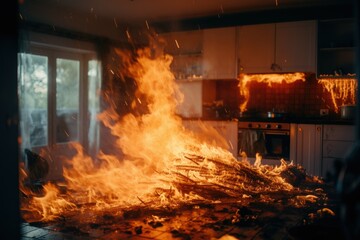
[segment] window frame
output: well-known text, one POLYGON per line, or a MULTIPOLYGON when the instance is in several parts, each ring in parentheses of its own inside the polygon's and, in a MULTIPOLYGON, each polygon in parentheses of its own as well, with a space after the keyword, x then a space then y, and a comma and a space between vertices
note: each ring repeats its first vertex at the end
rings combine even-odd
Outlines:
MULTIPOLYGON (((21 42, 26 49, 18 52, 19 53, 33 54, 48 57, 48 70, 47 113, 48 126, 47 129, 47 143, 43 146, 26 146, 38 151, 42 148, 53 148, 59 145, 66 145, 72 142, 57 143, 56 138, 56 120, 57 116, 56 97, 56 75, 57 65, 56 60, 60 58, 79 61, 79 103, 78 132, 78 142, 83 146, 85 150, 88 150, 89 144, 88 130, 84 123, 88 121, 87 117, 88 107, 88 98, 89 76, 88 78, 89 63, 92 59, 101 62, 96 51, 96 47, 93 43, 43 34, 30 32, 26 34, 27 38, 21 42)), ((99 76, 102 76, 101 71, 99 76)))

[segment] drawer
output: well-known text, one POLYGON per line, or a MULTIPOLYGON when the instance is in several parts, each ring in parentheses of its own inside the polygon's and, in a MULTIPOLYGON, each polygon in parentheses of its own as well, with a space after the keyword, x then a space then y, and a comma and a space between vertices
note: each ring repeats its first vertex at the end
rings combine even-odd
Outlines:
POLYGON ((323 140, 330 140, 349 141, 355 141, 355 126, 353 125, 324 125, 323 136, 323 140))
POLYGON ((351 149, 352 145, 355 142, 351 141, 323 141, 323 157, 342 158, 344 158, 345 154, 351 149))

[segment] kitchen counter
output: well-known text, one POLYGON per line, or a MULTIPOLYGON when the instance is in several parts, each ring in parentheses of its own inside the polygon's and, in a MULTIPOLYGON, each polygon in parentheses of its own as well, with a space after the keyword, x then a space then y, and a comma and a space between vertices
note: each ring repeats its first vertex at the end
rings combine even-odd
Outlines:
POLYGON ((194 119, 183 119, 186 120, 192 120, 213 121, 232 121, 247 122, 251 121, 258 122, 272 122, 289 123, 310 124, 330 124, 349 125, 353 125, 355 124, 355 120, 342 119, 338 118, 320 118, 315 117, 291 118, 282 119, 276 118, 258 118, 254 117, 256 118, 248 118, 228 119, 224 118, 208 119, 204 118, 198 119, 200 118, 194 119))
POLYGON ((250 122, 250 121, 257 122, 271 122, 288 123, 309 124, 329 124, 350 125, 354 125, 355 123, 355 119, 342 119, 338 117, 333 117, 326 116, 322 117, 298 117, 276 118, 271 118, 253 117, 231 118, 182 118, 183 120, 198 121, 196 120, 207 121, 229 121, 250 122))

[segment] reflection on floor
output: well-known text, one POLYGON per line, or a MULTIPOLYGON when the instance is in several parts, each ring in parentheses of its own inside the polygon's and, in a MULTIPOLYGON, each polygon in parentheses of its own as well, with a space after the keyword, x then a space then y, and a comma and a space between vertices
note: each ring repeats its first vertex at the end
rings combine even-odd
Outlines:
MULTIPOLYGON (((226 236, 231 236, 235 239, 344 239, 339 223, 337 202, 331 196, 320 191, 316 194, 319 198, 315 201, 310 197, 304 195, 300 197, 295 193, 291 194, 278 193, 270 196, 256 196, 219 203, 202 203, 187 205, 177 209, 155 209, 138 208, 129 210, 118 216, 109 213, 93 216, 89 213, 83 213, 83 216, 75 216, 58 220, 52 223, 23 223, 21 229, 22 240, 31 239, 69 239, 73 240, 80 239, 159 239, 220 239, 226 236), (79 222, 79 218, 87 220, 79 222)), ((313 196, 311 191, 308 196, 313 196)))

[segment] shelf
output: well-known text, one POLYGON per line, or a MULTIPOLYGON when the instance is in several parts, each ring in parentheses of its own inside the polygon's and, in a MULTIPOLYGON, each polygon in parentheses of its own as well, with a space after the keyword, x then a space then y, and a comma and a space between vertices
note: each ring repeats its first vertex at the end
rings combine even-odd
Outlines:
POLYGON ((352 51, 356 48, 354 47, 322 47, 318 49, 320 50, 318 51, 352 51))
POLYGON ((355 63, 354 30, 354 19, 333 19, 328 21, 318 21, 318 45, 317 68, 317 74, 318 78, 348 79, 354 79, 353 74, 355 71, 355 63), (338 72, 342 75, 335 76, 338 72))

